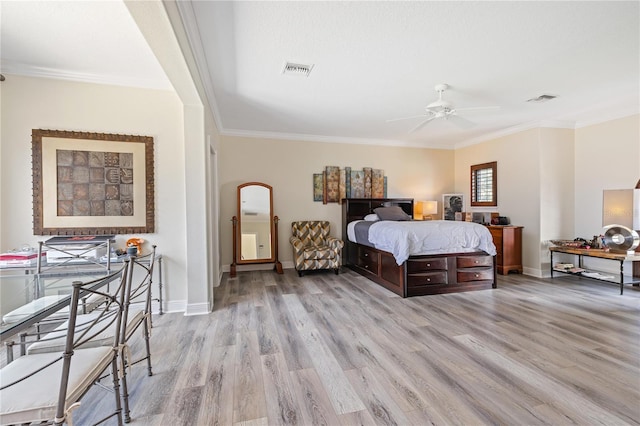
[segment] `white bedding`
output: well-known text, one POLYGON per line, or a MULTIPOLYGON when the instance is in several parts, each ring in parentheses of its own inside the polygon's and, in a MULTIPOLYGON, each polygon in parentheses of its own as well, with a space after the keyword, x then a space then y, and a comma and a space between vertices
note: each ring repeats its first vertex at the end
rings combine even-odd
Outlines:
MULTIPOLYGON (((412 255, 419 255, 440 254, 462 252, 469 252, 481 250, 491 255, 496 255, 496 249, 490 232, 487 227, 473 222, 435 220, 431 221, 377 221, 369 229, 369 240, 375 248, 392 253, 399 266, 412 255)), ((347 235, 350 241, 356 242, 354 227, 358 221, 353 221, 347 225, 347 235)))

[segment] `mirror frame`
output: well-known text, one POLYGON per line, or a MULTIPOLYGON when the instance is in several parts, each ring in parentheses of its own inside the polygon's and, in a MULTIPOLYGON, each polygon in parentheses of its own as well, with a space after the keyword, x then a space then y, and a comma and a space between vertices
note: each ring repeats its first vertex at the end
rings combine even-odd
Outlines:
POLYGON ((267 184, 259 182, 247 182, 237 186, 237 215, 238 219, 237 234, 237 239, 238 243, 235 249, 236 264, 253 264, 272 263, 276 260, 275 245, 275 240, 277 237, 275 230, 274 214, 273 209, 273 190, 271 186, 267 184), (241 257, 242 249, 241 245, 242 237, 242 208, 241 193, 242 189, 249 186, 260 186, 269 190, 269 212, 270 234, 270 258, 251 259, 247 260, 241 257))

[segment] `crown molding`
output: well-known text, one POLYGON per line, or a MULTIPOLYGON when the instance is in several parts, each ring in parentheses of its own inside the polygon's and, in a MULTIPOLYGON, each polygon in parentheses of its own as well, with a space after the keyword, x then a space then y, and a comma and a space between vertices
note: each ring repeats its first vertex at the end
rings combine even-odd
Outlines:
POLYGON ((222 136, 245 137, 261 139, 301 141, 327 143, 333 143, 363 145, 372 145, 402 147, 419 148, 428 148, 449 150, 453 149, 451 145, 443 144, 436 144, 425 142, 414 142, 386 139, 359 138, 335 136, 329 136, 306 134, 301 134, 259 131, 250 131, 227 129, 219 131, 222 136))
POLYGON ((542 121, 534 121, 510 127, 493 132, 455 144, 455 149, 466 147, 478 144, 502 137, 518 133, 535 128, 554 128, 575 129, 575 122, 571 121, 551 120, 546 120, 542 121))
POLYGON ((166 79, 139 78, 125 77, 109 76, 86 73, 81 73, 58 69, 42 67, 34 67, 5 61, 2 65, 2 70, 3 74, 11 74, 29 77, 46 78, 71 81, 107 85, 111 85, 141 88, 159 90, 173 90, 171 83, 166 79))
POLYGON ((208 63, 199 30, 198 24, 191 1, 179 1, 175 3, 179 17, 180 22, 176 22, 170 14, 170 19, 173 26, 180 24, 188 40, 188 45, 183 48, 190 48, 200 82, 203 88, 217 128, 218 130, 223 129, 221 117, 214 90, 208 63))

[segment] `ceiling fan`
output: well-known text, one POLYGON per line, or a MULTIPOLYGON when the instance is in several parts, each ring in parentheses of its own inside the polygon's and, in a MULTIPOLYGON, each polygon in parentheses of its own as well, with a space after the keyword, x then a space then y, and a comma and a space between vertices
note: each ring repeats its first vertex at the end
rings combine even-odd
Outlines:
POLYGON ((444 119, 462 128, 470 128, 476 124, 458 115, 460 111, 483 110, 491 110, 500 108, 495 106, 456 108, 455 108, 451 102, 443 99, 443 92, 450 87, 446 84, 437 84, 434 88, 438 95, 438 99, 425 107, 425 113, 419 115, 388 120, 386 122, 391 122, 416 118, 420 117, 424 117, 425 119, 408 132, 412 133, 420 129, 432 121, 438 119, 444 119))

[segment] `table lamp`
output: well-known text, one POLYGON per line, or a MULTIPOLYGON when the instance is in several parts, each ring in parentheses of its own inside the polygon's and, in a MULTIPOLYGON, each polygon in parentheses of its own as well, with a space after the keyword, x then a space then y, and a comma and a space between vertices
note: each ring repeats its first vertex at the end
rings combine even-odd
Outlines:
POLYGON ((431 220, 433 219, 433 215, 437 214, 438 210, 438 205, 437 201, 423 201, 419 203, 422 205, 422 210, 423 220, 431 220))

